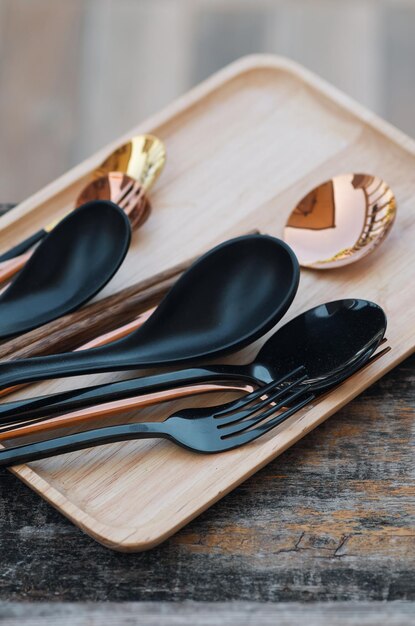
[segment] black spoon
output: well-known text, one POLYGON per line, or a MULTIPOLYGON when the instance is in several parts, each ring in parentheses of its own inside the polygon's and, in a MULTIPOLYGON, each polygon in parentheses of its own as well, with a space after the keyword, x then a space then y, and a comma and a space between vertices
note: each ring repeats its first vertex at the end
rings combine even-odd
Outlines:
POLYGON ((78 210, 70 214, 42 241, 21 272, 13 282, 0 296, 0 339, 26 332, 75 310, 98 293, 113 276, 124 259, 129 247, 131 235, 131 228, 126 214, 111 202, 99 201, 86 204, 78 210))
POLYGON ((203 256, 186 271, 162 301, 155 312, 143 326, 126 337, 105 346, 88 350, 0 363, 0 387, 66 376, 186 363, 199 359, 219 356, 239 349, 263 335, 277 323, 287 310, 297 291, 299 276, 298 262, 293 252, 284 242, 269 236, 253 235, 233 239, 218 246, 203 256))
POLYGON ((316 395, 343 381, 363 366, 374 353, 382 340, 386 329, 386 317, 384 311, 375 303, 358 299, 348 299, 322 304, 301 314, 282 327, 268 339, 252 363, 244 365, 214 365, 171 372, 112 383, 35 398, 0 404, 0 424, 13 424, 22 419, 32 419, 83 408, 101 403, 120 400, 142 394, 203 382, 222 382, 235 380, 261 386, 279 378, 303 364, 308 374, 305 384, 309 385, 312 392, 316 395))

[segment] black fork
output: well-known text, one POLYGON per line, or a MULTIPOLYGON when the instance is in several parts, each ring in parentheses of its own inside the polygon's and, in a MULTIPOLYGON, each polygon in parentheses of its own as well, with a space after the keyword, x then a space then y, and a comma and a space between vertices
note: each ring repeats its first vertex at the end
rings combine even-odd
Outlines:
POLYGON ((314 398, 309 385, 302 384, 307 377, 304 367, 300 367, 281 378, 235 401, 212 407, 197 409, 185 409, 172 415, 163 422, 135 423, 106 427, 6 449, 0 451, 0 465, 18 464, 108 443, 145 438, 166 438, 190 450, 205 453, 221 452, 242 446, 253 441, 277 426, 304 406, 314 398))

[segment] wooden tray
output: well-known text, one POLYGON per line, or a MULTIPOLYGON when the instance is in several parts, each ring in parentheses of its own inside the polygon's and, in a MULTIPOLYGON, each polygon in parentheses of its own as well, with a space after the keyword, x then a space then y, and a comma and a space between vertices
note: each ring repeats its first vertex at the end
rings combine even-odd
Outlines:
MULTIPOLYGON (((338 388, 327 397, 306 408, 268 436, 245 448, 220 455, 201 456, 180 449, 167 441, 146 441, 115 444, 13 468, 14 473, 95 539, 110 548, 127 551, 145 550, 160 543, 335 412, 413 351, 414 253, 415 142, 294 63, 271 56, 252 56, 230 65, 131 132, 154 132, 166 142, 169 163, 152 194, 153 216, 135 236, 132 248, 123 267, 102 295, 112 292, 196 254, 225 239, 253 228, 279 236, 291 208, 311 187, 334 175, 353 171, 373 173, 387 180, 398 198, 398 217, 390 238, 373 255, 355 265, 325 272, 303 271, 298 294, 284 321, 315 304, 336 298, 357 297, 375 300, 386 310, 389 319, 388 336, 392 351, 338 388)), ((68 209, 88 178, 88 174, 122 138, 18 206, 0 220, 2 243, 12 244, 68 209)), ((44 383, 29 388, 24 394, 44 393, 92 381, 115 380, 116 375, 101 376, 44 383)), ((162 419, 177 407, 192 404, 184 401, 142 411, 135 419, 162 419)), ((219 397, 211 395, 197 401, 216 403, 219 397)), ((258 346, 248 350, 238 359, 251 357, 258 346)))

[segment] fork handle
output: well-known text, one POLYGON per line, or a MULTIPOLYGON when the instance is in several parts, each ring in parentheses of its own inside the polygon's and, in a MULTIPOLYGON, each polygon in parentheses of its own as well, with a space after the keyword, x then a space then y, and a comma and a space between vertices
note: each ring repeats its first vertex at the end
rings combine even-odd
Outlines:
POLYGON ((95 446, 112 443, 137 439, 156 438, 172 438, 169 433, 165 422, 139 423, 125 424, 100 428, 28 444, 8 449, 6 448, 0 450, 0 466, 10 466, 76 451, 95 446))

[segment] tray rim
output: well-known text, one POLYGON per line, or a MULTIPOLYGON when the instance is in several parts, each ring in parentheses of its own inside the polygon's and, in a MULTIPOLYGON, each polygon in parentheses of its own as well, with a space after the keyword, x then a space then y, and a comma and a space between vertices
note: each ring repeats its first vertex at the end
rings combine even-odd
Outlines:
POLYGON ((134 134, 147 133, 164 124, 172 117, 180 114, 223 85, 238 76, 255 70, 272 69, 285 72, 299 79, 326 99, 339 105, 355 118, 369 125, 378 132, 397 143, 403 148, 415 155, 415 140, 399 129, 327 81, 298 63, 282 56, 269 54, 254 54, 244 56, 226 66, 180 96, 171 103, 130 130, 101 148, 92 155, 15 206, 12 212, 8 212, 0 217, 0 232, 25 216, 38 206, 44 203, 99 165, 108 154, 122 143, 126 141, 134 134))
MULTIPOLYGON (((85 175, 100 163, 107 153, 136 133, 149 132, 166 123, 173 117, 190 109, 199 101, 237 77, 254 71, 270 69, 289 74, 330 102, 337 105, 359 122, 364 123, 415 156, 415 140, 309 70, 297 63, 284 57, 266 54, 255 54, 242 57, 216 73, 131 130, 107 145, 18 205, 11 211, 0 217, 0 232, 18 221, 85 175)), ((410 346, 407 351, 377 372, 370 383, 353 387, 354 376, 342 385, 348 389, 342 401, 327 409, 321 409, 322 416, 283 445, 275 452, 247 471, 208 501, 162 533, 156 531, 145 538, 134 537, 146 526, 134 527, 106 524, 83 510, 36 472, 25 464, 8 469, 86 533, 103 545, 118 551, 136 552, 150 549, 161 543, 252 475, 257 472, 355 397, 411 354, 415 348, 410 346)))

